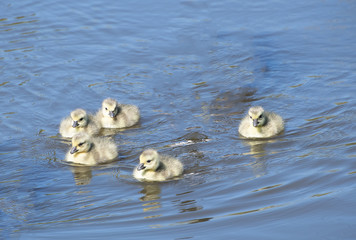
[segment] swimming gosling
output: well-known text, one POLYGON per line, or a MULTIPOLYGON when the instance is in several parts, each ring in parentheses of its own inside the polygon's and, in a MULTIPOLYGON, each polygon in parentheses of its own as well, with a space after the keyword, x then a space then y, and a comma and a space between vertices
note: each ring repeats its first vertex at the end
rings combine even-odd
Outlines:
POLYGON ((108 162, 112 161, 118 157, 118 150, 116 145, 113 141, 108 138, 101 138, 89 136, 88 134, 83 133, 79 133, 74 135, 72 139, 72 147, 66 155, 66 161, 78 164, 88 165, 91 166, 108 162))
POLYGON ((100 123, 96 120, 94 116, 88 114, 85 110, 81 109, 77 109, 73 111, 72 111, 70 115, 61 121, 59 131, 62 136, 65 137, 71 138, 72 137, 76 134, 80 132, 84 132, 90 135, 95 135, 99 133, 100 129, 100 123))
POLYGON ((134 105, 126 104, 119 104, 116 100, 111 98, 106 98, 102 103, 102 107, 98 112, 96 116, 98 120, 101 124, 103 128, 123 128, 130 127, 134 125, 139 122, 140 116, 140 112, 138 107, 134 105))
POLYGON ((267 138, 272 137, 277 135, 284 130, 284 122, 282 117, 272 112, 263 111, 265 110, 260 106, 255 106, 250 108, 247 115, 243 118, 239 126, 239 133, 243 136, 247 138, 267 138))
POLYGON ((167 155, 163 155, 159 154, 156 150, 152 149, 146 149, 140 156, 140 164, 135 168, 133 172, 133 176, 140 181, 163 181, 177 177, 183 174, 183 164, 177 159, 173 157, 167 155))

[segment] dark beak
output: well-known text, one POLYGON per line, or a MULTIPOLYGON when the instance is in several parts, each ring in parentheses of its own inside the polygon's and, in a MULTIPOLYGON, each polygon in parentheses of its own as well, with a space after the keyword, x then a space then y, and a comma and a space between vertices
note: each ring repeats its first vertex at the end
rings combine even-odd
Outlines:
POLYGON ((143 163, 140 163, 137 167, 138 172, 139 171, 142 170, 146 168, 143 163))
POLYGON ((78 121, 73 121, 72 127, 74 128, 79 126, 78 121))
POLYGON ((258 119, 253 119, 253 126, 256 127, 258 126, 258 119))
POLYGON ((114 119, 115 115, 114 111, 109 111, 109 115, 112 119, 113 117, 114 119))
POLYGON ((70 153, 73 154, 77 152, 78 152, 78 150, 76 146, 75 146, 71 148, 70 153))

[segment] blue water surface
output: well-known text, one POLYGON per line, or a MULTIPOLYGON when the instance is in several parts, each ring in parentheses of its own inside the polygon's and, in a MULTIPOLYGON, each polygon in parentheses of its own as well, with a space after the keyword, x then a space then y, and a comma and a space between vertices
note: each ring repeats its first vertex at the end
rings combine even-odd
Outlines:
POLYGON ((0 211, 0 236, 4 239, 300 239, 354 239, 356 235, 356 100, 356 1, 327 1, 323 0, 290 2, 278 0, 254 1, 224 0, 218 1, 196 0, 166 1, 155 0, 139 1, 73 1, 3 0, 0 4, 0 211), (105 133, 119 145, 120 158, 113 163, 92 167, 71 166, 63 161, 71 142, 58 136, 59 122, 77 107, 95 113, 106 97, 139 106, 142 116, 140 123, 133 128, 105 133), (178 157, 186 167, 182 179, 158 183, 140 183, 132 177, 132 171, 137 164, 139 155, 146 148, 154 148, 163 153, 178 157), (256 141, 242 139, 237 132, 239 123, 252 105, 260 105, 281 115, 287 124, 284 133, 276 138, 256 141))

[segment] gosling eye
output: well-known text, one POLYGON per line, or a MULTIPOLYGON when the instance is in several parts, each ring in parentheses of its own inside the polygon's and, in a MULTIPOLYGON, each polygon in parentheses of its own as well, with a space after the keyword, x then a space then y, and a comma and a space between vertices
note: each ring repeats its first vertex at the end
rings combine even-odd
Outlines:
POLYGON ((83 119, 84 118, 80 118, 79 121, 82 121, 83 119))
POLYGON ((259 119, 262 119, 262 115, 261 116, 260 114, 259 119))
POLYGON ((149 163, 153 160, 148 160, 145 162, 149 163))
POLYGON ((79 147, 83 145, 85 143, 81 142, 83 143, 79 143, 78 145, 79 147))
POLYGON ((252 116, 248 116, 250 117, 251 120, 252 118, 252 116))
POLYGON ((106 108, 105 106, 105 110, 108 110, 107 106, 106 108))

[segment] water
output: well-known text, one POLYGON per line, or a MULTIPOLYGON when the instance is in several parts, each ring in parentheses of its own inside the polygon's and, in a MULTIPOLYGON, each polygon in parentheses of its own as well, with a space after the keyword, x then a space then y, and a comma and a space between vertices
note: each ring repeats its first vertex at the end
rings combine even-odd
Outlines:
POLYGON ((137 239, 145 238, 166 239, 354 239, 356 235, 356 183, 355 87, 356 81, 356 1, 307 1, 289 2, 277 0, 259 1, 206 1, 202 0, 164 1, 5 1, 0 2, 0 94, 1 157, 0 194, 0 236, 5 239, 137 239), (113 97, 122 102, 139 105, 142 113, 141 125, 126 130, 109 132, 120 148, 120 160, 110 164, 94 167, 74 167, 62 162, 70 144, 58 136, 59 121, 78 106, 95 113, 105 97, 113 97), (182 180, 159 183, 138 183, 131 175, 142 150, 149 147, 180 158, 186 169, 182 180), (250 141, 241 139, 237 132, 239 122, 251 105, 260 105, 283 116, 286 122, 286 131, 272 140, 250 141))

